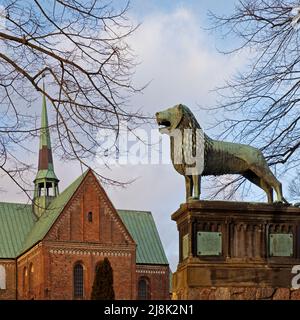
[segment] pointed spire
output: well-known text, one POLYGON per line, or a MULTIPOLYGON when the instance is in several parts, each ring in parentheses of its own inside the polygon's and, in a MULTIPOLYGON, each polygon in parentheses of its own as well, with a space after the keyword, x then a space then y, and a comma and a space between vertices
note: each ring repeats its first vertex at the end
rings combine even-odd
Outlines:
MULTIPOLYGON (((54 169, 52 154, 51 143, 47 112, 46 100, 45 93, 43 96, 42 104, 41 127, 40 133, 39 156, 38 169, 37 178, 47 178, 54 179, 58 180, 55 174, 54 169)), ((43 91, 45 91, 45 85, 43 82, 43 91)))
MULTIPOLYGON (((51 200, 58 195, 58 183, 59 181, 55 174, 54 169, 52 154, 50 134, 48 122, 46 99, 45 95, 43 95, 42 104, 41 126, 40 133, 39 156, 38 167, 38 171, 36 177, 34 181, 35 185, 34 200, 35 212, 39 217, 47 207, 51 200)), ((45 86, 43 83, 43 91, 45 91, 45 86)))
MULTIPOLYGON (((50 134, 48 124, 47 108, 46 103, 46 98, 44 94, 43 95, 42 107, 41 124, 40 143, 40 151, 44 145, 45 146, 50 150, 51 150, 51 145, 50 134)), ((43 82, 43 91, 45 91, 45 86, 43 82)))

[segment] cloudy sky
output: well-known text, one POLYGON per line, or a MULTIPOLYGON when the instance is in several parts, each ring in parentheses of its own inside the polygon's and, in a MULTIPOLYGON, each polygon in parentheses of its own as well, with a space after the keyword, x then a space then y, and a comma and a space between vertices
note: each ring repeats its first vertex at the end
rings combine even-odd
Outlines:
MULTIPOLYGON (((195 114, 204 130, 209 126, 209 118, 203 111, 199 111, 199 106, 210 106, 215 103, 216 95, 212 90, 217 86, 223 84, 225 80, 244 64, 246 59, 243 55, 232 57, 222 55, 217 52, 218 39, 203 29, 208 26, 207 11, 211 10, 219 13, 228 12, 233 8, 234 0, 230 1, 204 0, 200 1, 142 0, 132 0, 130 15, 133 21, 142 24, 129 41, 140 62, 134 80, 137 86, 150 82, 142 94, 134 97, 131 102, 132 106, 153 114, 158 111, 179 103, 187 104, 195 114)), ((170 219, 171 215, 185 199, 184 178, 175 171, 171 164, 149 165, 130 165, 119 167, 112 167, 109 172, 99 169, 112 177, 124 180, 135 178, 137 180, 125 189, 108 187, 106 189, 116 208, 125 209, 147 210, 152 211, 168 258, 173 272, 178 262, 178 236, 175 222, 170 219)), ((61 191, 81 173, 80 165, 74 163, 62 164, 54 157, 56 173, 60 180, 61 191)), ((9 201, 24 200, 24 196, 15 185, 9 183, 7 179, 1 178, 1 186, 6 185, 6 192, 0 195, 2 201, 9 201)))
MULTIPOLYGON (((208 25, 206 14, 208 10, 220 10, 220 1, 144 1, 136 0, 132 2, 133 12, 133 17, 142 24, 130 42, 141 62, 137 70, 135 80, 137 84, 141 84, 152 81, 141 95, 134 98, 132 103, 154 114, 156 112, 179 103, 185 104, 193 110, 203 128, 208 127, 207 118, 204 112, 200 111, 198 105, 209 106, 215 104, 216 96, 211 90, 221 84, 245 62, 244 56, 230 57, 219 54, 216 49, 217 39, 203 29, 208 25)), ((178 234, 175 222, 171 220, 170 216, 185 200, 185 189, 184 178, 175 171, 172 165, 163 164, 161 165, 135 165, 119 168, 112 168, 111 173, 114 177, 131 178, 136 176, 137 180, 124 190, 109 188, 108 192, 117 208, 151 210, 155 220, 172 269, 175 270, 178 262, 178 234)), ((227 10, 229 5, 230 1, 226 1, 227 10)))

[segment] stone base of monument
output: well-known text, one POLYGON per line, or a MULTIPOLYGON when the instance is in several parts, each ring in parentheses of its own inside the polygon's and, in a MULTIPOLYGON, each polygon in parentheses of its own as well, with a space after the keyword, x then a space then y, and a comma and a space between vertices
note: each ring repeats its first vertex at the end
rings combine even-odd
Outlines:
POLYGON ((189 299, 193 300, 222 299, 300 299, 300 290, 296 288, 300 283, 300 208, 278 204, 213 201, 196 201, 184 204, 172 215, 172 219, 176 221, 179 233, 179 263, 176 271, 173 276, 172 299, 189 299))

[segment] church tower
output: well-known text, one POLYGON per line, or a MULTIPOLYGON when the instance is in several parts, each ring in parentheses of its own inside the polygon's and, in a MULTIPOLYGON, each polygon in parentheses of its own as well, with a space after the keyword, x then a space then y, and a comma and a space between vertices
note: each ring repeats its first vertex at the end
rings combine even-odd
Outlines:
POLYGON ((46 99, 45 95, 43 96, 42 109, 41 124, 40 135, 39 154, 38 171, 36 177, 34 181, 35 188, 34 189, 34 194, 33 205, 35 214, 39 217, 41 216, 53 198, 57 197, 59 192, 58 187, 58 183, 59 181, 54 171, 53 160, 52 155, 50 135, 48 124, 47 110, 46 103, 46 99))

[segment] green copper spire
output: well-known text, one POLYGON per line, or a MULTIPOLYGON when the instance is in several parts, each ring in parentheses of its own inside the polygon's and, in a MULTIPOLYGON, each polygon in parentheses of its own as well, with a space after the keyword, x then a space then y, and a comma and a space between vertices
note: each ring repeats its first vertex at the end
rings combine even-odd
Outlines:
POLYGON ((35 212, 39 217, 47 207, 53 198, 58 195, 58 183, 59 181, 55 174, 52 155, 50 133, 48 123, 47 109, 46 102, 46 98, 43 94, 42 107, 41 124, 40 135, 39 154, 38 171, 34 183, 35 184, 34 201, 35 212))

